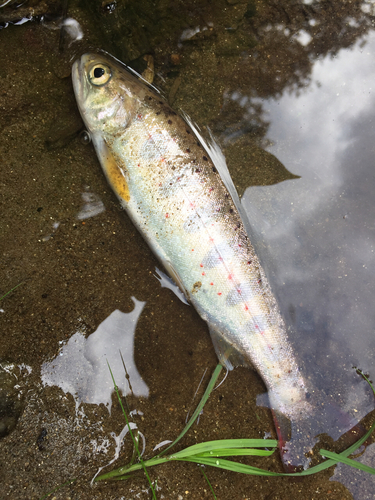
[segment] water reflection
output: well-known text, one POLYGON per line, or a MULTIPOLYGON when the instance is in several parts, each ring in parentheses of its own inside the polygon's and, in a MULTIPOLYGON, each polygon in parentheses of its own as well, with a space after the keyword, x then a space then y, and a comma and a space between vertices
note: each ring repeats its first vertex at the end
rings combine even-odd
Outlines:
POLYGON ((281 97, 261 101, 269 124, 266 135, 267 151, 273 154, 292 172, 302 177, 271 186, 249 187, 242 200, 256 235, 256 245, 264 263, 285 317, 290 327, 290 337, 303 360, 306 371, 316 386, 333 395, 341 407, 359 419, 373 409, 373 397, 366 385, 355 373, 352 367, 359 366, 373 378, 375 374, 374 302, 375 294, 374 252, 375 248, 375 208, 373 196, 375 185, 374 159, 375 114, 373 86, 374 72, 371 60, 375 47, 375 35, 373 32, 349 49, 341 50, 334 56, 316 61, 312 67, 310 83, 297 93, 284 93, 281 97))
POLYGON ((99 196, 94 193, 89 192, 87 187, 85 192, 82 193, 82 197, 84 204, 80 211, 77 215, 77 219, 81 220, 85 220, 89 218, 93 217, 105 211, 105 207, 99 196))
MULTIPOLYGON (((338 481, 345 485, 350 491, 355 499, 366 500, 371 500, 374 498, 375 484, 375 477, 365 472, 340 463, 336 467, 333 476, 329 479, 332 481, 338 481)), ((370 467, 375 467, 375 444, 371 444, 366 450, 366 453, 358 458, 357 461, 370 467)))
POLYGON ((118 387, 124 395, 131 392, 128 380, 130 380, 131 388, 134 395, 147 397, 149 393, 148 387, 140 375, 134 361, 134 336, 137 323, 145 304, 132 297, 135 306, 132 312, 126 313, 116 310, 111 313, 87 339, 83 331, 77 331, 61 349, 59 353, 53 360, 42 365, 41 374, 42 381, 45 386, 58 386, 66 393, 72 394, 76 402, 77 409, 81 402, 106 405, 109 411, 111 410, 111 396, 113 389, 113 384, 108 367, 109 363, 118 387), (121 356, 122 355, 128 376, 127 378, 121 356))

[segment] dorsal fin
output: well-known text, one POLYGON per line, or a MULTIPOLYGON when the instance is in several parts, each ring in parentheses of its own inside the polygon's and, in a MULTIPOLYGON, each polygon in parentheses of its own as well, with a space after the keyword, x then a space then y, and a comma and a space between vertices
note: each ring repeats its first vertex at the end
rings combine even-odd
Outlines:
POLYGON ((248 235, 252 234, 251 226, 235 187, 228 168, 225 157, 220 147, 216 141, 210 129, 209 129, 210 138, 209 142, 204 139, 200 132, 199 128, 183 110, 181 113, 184 119, 192 129, 214 164, 231 196, 236 207, 239 213, 248 235))

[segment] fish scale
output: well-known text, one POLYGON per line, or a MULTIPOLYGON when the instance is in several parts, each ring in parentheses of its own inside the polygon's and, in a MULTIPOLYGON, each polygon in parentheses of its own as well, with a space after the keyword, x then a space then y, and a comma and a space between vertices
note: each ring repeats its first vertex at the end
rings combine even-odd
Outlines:
POLYGON ((72 71, 73 83, 79 109, 91 136, 105 175, 126 211, 170 276, 176 281, 200 315, 207 322, 219 360, 229 368, 240 363, 254 366, 265 381, 280 440, 284 462, 294 465, 306 464, 307 460, 303 455, 317 441, 300 435, 310 427, 305 415, 312 415, 312 408, 306 386, 287 336, 285 326, 265 275, 248 237, 237 206, 220 176, 221 162, 210 160, 210 145, 202 145, 202 140, 184 119, 175 113, 155 90, 130 73, 123 65, 109 57, 98 54, 86 54, 74 63, 72 71), (285 438, 282 422, 289 419, 295 436, 285 438))

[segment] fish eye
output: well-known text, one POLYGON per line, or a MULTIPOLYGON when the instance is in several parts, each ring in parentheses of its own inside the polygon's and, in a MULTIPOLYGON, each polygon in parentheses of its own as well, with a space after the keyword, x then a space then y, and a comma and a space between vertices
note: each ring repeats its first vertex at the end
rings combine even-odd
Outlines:
POLYGON ((106 84, 110 80, 112 75, 109 67, 103 64, 95 64, 95 65, 91 67, 88 73, 88 76, 89 80, 93 85, 98 86, 102 86, 106 84))

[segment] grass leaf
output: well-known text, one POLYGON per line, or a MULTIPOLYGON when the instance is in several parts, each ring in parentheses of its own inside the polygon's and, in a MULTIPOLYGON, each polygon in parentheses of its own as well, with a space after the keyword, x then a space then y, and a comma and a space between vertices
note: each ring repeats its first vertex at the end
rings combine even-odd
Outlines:
MULTIPOLYGON (((273 454, 278 444, 277 440, 267 439, 235 439, 217 440, 196 444, 165 457, 161 457, 183 437, 199 415, 213 388, 221 371, 222 366, 218 365, 202 398, 193 415, 182 432, 172 444, 157 456, 146 461, 142 464, 130 464, 96 478, 96 480, 111 479, 122 480, 128 478, 131 473, 140 469, 157 465, 171 461, 179 461, 192 462, 204 466, 210 466, 243 474, 280 477, 285 476, 306 476, 315 474, 335 465, 339 462, 342 462, 375 475, 375 469, 346 458, 361 446, 369 437, 375 428, 375 422, 363 437, 339 455, 325 450, 320 450, 321 456, 329 458, 317 465, 301 472, 289 473, 279 473, 221 458, 228 456, 269 456, 273 454)), ((372 384, 363 373, 359 372, 371 387, 375 396, 375 390, 372 384)))
POLYGON ((214 498, 214 500, 217 500, 217 498, 214 491, 212 486, 209 480, 202 467, 200 467, 200 469, 204 477, 205 478, 212 493, 214 498))
POLYGON ((183 430, 180 434, 166 449, 161 452, 158 456, 162 456, 176 444, 180 441, 193 424, 199 415, 210 395, 223 368, 222 364, 218 364, 216 367, 205 392, 201 399, 201 400, 196 409, 183 430))
POLYGON ((13 291, 25 282, 22 282, 18 284, 6 293, 1 297, 0 296, 0 301, 2 300, 13 291))
MULTIPOLYGON (((152 493, 153 499, 156 500, 156 495, 150 478, 146 467, 139 451, 137 440, 135 438, 131 429, 127 415, 124 409, 120 395, 110 366, 107 360, 107 362, 112 379, 114 386, 115 391, 121 408, 127 424, 128 429, 132 439, 134 448, 136 451, 142 467, 143 468, 151 489, 152 493)), ((96 478, 97 481, 100 478, 96 478)))
POLYGON ((213 457, 234 456, 270 456, 274 453, 275 449, 271 450, 249 449, 237 449, 230 448, 226 449, 222 449, 214 451, 206 452, 196 455, 198 457, 213 457))
POLYGON ((337 462, 340 462, 350 466, 369 473, 375 475, 375 469, 368 466, 357 461, 343 456, 327 450, 321 449, 320 454, 337 462))
POLYGON ((240 455, 240 450, 251 448, 263 448, 267 447, 274 448, 278 445, 276 440, 252 439, 228 439, 226 440, 220 440, 210 441, 193 445, 172 455, 173 458, 178 458, 178 459, 192 455, 200 455, 207 452, 207 453, 214 452, 217 450, 232 449, 238 449, 240 455))

